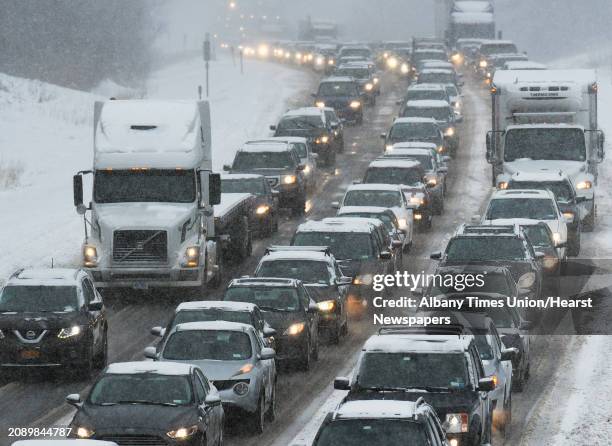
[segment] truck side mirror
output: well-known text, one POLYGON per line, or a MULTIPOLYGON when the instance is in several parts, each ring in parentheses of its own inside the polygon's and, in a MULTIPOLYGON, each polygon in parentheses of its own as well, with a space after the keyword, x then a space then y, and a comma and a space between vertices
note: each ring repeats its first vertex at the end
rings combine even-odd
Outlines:
POLYGON ((214 173, 209 174, 209 201, 211 205, 218 205, 221 201, 221 178, 220 174, 214 173))
POLYGON ((83 205, 83 180, 81 175, 78 174, 73 176, 73 192, 74 206, 78 208, 81 205, 83 205))

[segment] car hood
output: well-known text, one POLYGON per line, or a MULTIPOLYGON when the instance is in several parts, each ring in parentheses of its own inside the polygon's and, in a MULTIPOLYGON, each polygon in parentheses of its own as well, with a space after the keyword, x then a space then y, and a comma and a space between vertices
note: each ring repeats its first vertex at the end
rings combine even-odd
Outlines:
POLYGON ((112 204, 95 204, 95 210, 97 219, 103 230, 108 229, 111 231, 115 229, 174 229, 181 226, 186 220, 191 218, 195 212, 196 208, 195 203, 114 203, 112 204))
MULTIPOLYGON (((554 233, 561 233, 562 229, 562 224, 566 225, 559 220, 537 220, 546 224, 550 229, 554 233)), ((493 220, 485 220, 485 224, 498 225, 513 225, 515 221, 514 219, 495 219, 493 220)))
POLYGON ((292 323, 296 322, 300 322, 304 320, 302 313, 294 312, 286 312, 266 311, 262 310, 263 315, 265 320, 270 326, 276 330, 278 334, 282 334, 292 323))
POLYGON ((0 313, 0 330, 54 330, 69 327, 73 325, 83 325, 85 322, 78 312, 56 313, 37 313, 0 313))
POLYGON ((508 175, 512 175, 517 172, 521 171, 526 172, 536 172, 545 169, 552 170, 550 171, 560 170, 564 171, 569 177, 575 178, 582 174, 586 173, 586 163, 581 161, 544 160, 519 159, 511 162, 504 162, 504 170, 508 175))
POLYGON ((249 360, 228 361, 212 360, 187 360, 183 361, 169 360, 167 361, 186 363, 195 365, 202 369, 207 378, 212 381, 219 380, 227 380, 231 378, 246 364, 251 362, 250 358, 249 360))
POLYGON ((180 406, 174 407, 137 404, 125 404, 110 406, 97 406, 86 404, 79 410, 75 416, 73 424, 89 426, 98 434, 117 432, 126 429, 161 430, 168 431, 181 426, 194 424, 196 420, 196 409, 192 406, 180 406))

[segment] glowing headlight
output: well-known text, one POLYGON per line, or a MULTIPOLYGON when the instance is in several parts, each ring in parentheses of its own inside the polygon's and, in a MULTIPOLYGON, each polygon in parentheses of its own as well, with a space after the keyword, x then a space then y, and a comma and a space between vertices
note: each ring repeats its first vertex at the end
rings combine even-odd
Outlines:
POLYGON ((558 263, 558 259, 556 257, 550 256, 546 256, 543 260, 543 267, 548 270, 554 270, 558 263))
POLYGON ((286 184, 292 184, 296 183, 297 179, 298 178, 294 175, 288 175, 283 177, 283 183, 286 184))
POLYGON ((438 146, 437 148, 437 152, 439 153, 443 153, 444 151, 444 146, 438 146))
POLYGON ((269 54, 269 48, 267 45, 263 44, 258 47, 258 55, 261 57, 267 57, 269 54))
POLYGON ((304 331, 305 327, 305 323, 303 322, 298 322, 300 323, 295 323, 291 325, 287 328, 283 334, 285 335, 294 336, 298 335, 304 331))
POLYGON ((388 144, 388 145, 385 146, 385 150, 388 151, 392 151, 393 149, 393 145, 388 144))
POLYGON ((292 53, 289 52, 285 53, 285 57, 286 59, 290 59, 291 58, 291 54, 292 53))
POLYGON ((379 83, 379 78, 375 77, 373 78, 373 82, 375 85, 379 83))
POLYGON ((418 205, 422 205, 426 202, 425 201, 422 197, 417 196, 414 196, 410 197, 410 203, 413 204, 418 205))
POLYGON ((367 91, 371 91, 373 89, 373 85, 372 83, 369 83, 365 84, 365 90, 367 91))
POLYGON ((567 211, 569 212, 563 212, 563 215, 564 217, 568 223, 573 223, 575 216, 576 215, 572 212, 571 212, 567 211))
POLYGON ((451 61, 456 64, 461 64, 463 61, 463 55, 459 53, 456 53, 451 56, 451 61))
POLYGON ((468 425, 469 417, 467 413, 450 413, 446 415, 447 433, 463 433, 468 432, 468 425))
POLYGON ((257 207, 256 212, 257 215, 262 215, 266 214, 270 210, 270 206, 266 205, 261 205, 257 207))
POLYGON ((238 370, 233 376, 236 376, 249 373, 253 370, 254 367, 253 364, 249 363, 247 363, 238 370))
POLYGON ((330 65, 330 66, 335 64, 335 61, 333 59, 329 59, 328 61, 328 65, 330 65))
POLYGON ((383 55, 383 58, 386 59, 389 57, 389 53, 385 52, 383 55))
POLYGON ((387 58, 387 64, 388 68, 393 69, 397 68, 397 67, 399 63, 398 59, 392 56, 387 58))
POLYGON ((76 433, 77 437, 82 438, 82 439, 89 438, 93 436, 95 432, 93 430, 83 427, 79 427, 76 429, 76 433))
POLYGON ((373 281, 373 276, 370 274, 365 274, 363 275, 357 275, 353 280, 353 284, 358 285, 371 285, 373 281))
POLYGON ((362 104, 358 101, 353 101, 350 103, 350 107, 354 109, 358 109, 361 105, 362 104))
POLYGON ((193 436, 198 430, 198 425, 194 425, 189 427, 182 427, 172 431, 167 432, 166 435, 171 438, 180 440, 189 438, 193 436))
POLYGON ((454 438, 456 439, 450 439, 449 442, 449 446, 459 446, 459 442, 458 439, 454 438))
POLYGON ((505 181, 500 181, 502 182, 499 182, 497 187, 501 190, 505 190, 508 189, 509 183, 505 181))
POLYGON ((97 248, 91 245, 84 245, 82 255, 83 253, 83 260, 84 266, 88 267, 92 267, 97 265, 98 261, 97 248))
POLYGON ((317 302, 317 306, 320 312, 330 312, 334 310, 335 308, 336 302, 333 300, 329 300, 325 301, 317 302))
POLYGON ((561 241, 561 234, 557 232, 554 232, 552 237, 555 244, 559 244, 561 241))
POLYGON ((576 188, 580 190, 584 190, 591 189, 592 187, 592 182, 587 180, 583 181, 581 181, 577 183, 576 188))
POLYGON ((190 246, 185 251, 185 262, 183 262, 183 266, 192 267, 196 267, 199 265, 200 251, 199 246, 190 246))
POLYGON ((479 64, 479 67, 482 68, 486 68, 488 66, 488 62, 485 60, 481 60, 479 64))
POLYGON ((321 57, 317 57, 316 62, 315 60, 316 65, 320 66, 323 65, 324 61, 325 60, 321 57))
POLYGON ((431 186, 436 186, 437 184, 437 178, 433 177, 429 177, 428 179, 427 177, 427 184, 431 186))
POLYGON ((415 221, 419 221, 422 220, 423 217, 421 213, 414 213, 414 219, 415 221))
POLYGON ((329 142, 329 137, 326 135, 325 135, 320 138, 321 142, 325 144, 329 142))
POLYGON ((79 326, 74 326, 70 327, 61 329, 59 333, 58 334, 58 338, 63 339, 65 339, 77 336, 81 334, 81 327, 79 326))
POLYGON ((325 102, 321 101, 316 101, 315 105, 320 108, 324 108, 325 106, 325 102))
POLYGON ((523 274, 519 279, 517 283, 518 287, 521 288, 531 288, 535 283, 536 277, 534 272, 530 272, 523 274))
POLYGON ((450 127, 446 129, 444 133, 445 136, 450 137, 454 136, 455 132, 455 129, 452 127, 450 127))
POLYGON ((410 70, 410 69, 408 65, 409 64, 403 63, 400 68, 401 73, 403 74, 407 74, 410 70))
POLYGON ((401 218, 399 219, 398 220, 398 226, 402 229, 406 229, 407 227, 407 223, 406 219, 402 218, 401 218))

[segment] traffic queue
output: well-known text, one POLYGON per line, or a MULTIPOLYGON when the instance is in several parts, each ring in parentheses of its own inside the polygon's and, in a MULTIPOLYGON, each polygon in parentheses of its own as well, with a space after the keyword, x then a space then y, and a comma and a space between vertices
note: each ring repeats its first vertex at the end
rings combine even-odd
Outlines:
MULTIPOLYGON (((596 165, 603 157, 603 137, 595 122, 597 86, 588 72, 560 72, 531 67, 512 42, 495 40, 459 41, 451 48, 442 40, 416 38, 408 42, 329 44, 290 42, 243 47, 244 54, 309 67, 324 75, 308 104, 286 112, 270 128, 272 134, 243 143, 221 177, 208 176, 208 188, 220 194, 249 194, 255 202, 242 229, 266 239, 279 229, 281 214, 288 209, 295 218, 304 218, 286 246, 270 245, 250 276, 231 278, 219 300, 206 300, 208 292, 196 287, 196 297, 177 306, 167 325, 150 329, 159 342, 143 351, 147 360, 107 365, 109 325, 98 283, 108 280, 96 274, 96 259, 103 247, 85 244, 83 269, 19 270, 7 281, 0 295, 0 366, 50 366, 75 364, 85 377, 101 369, 86 396, 71 394, 65 400, 75 407, 71 437, 104 440, 119 444, 177 444, 222 445, 226 419, 237 419, 259 435, 275 419, 278 372, 315 369, 321 343, 338 344, 351 332, 351 320, 373 315, 374 278, 406 271, 406 261, 416 236, 425 236, 444 209, 448 175, 453 172, 453 160, 464 148, 460 139, 464 105, 462 89, 466 81, 491 91, 494 107, 492 130, 487 137, 486 159, 491 163, 495 188, 482 215, 458 227, 441 251, 430 254, 438 276, 483 275, 487 278, 479 286, 459 287, 431 284, 419 294, 457 303, 475 296, 484 301, 506 296, 539 299, 554 292, 570 258, 580 254, 580 234, 596 225, 596 165), (383 75, 406 87, 395 119, 381 137, 380 154, 333 205, 336 215, 314 221, 307 216, 309 197, 316 189, 320 169, 334 170, 337 156, 345 150, 344 128, 362 125, 380 93, 383 75), (571 96, 591 105, 586 127, 578 110, 550 111, 541 105, 571 96), (25 317, 61 312, 46 327, 24 325, 25 317), (531 109, 525 95, 540 98, 531 109)), ((492 308, 477 310, 440 312, 450 317, 451 323, 425 326, 380 326, 364 345, 352 377, 337 377, 333 387, 347 392, 341 404, 323 420, 313 445, 368 444, 369 439, 387 438, 384 444, 484 445, 492 443, 494 428, 505 435, 512 420, 512 393, 522 391, 530 375, 530 333, 543 317, 538 309, 492 308)), ((167 242, 151 231, 140 243, 156 242, 148 256, 159 255, 167 242)), ((250 255, 250 237, 243 237, 232 248, 241 250, 240 258, 250 255)), ((185 237, 193 225, 207 225, 189 220, 179 222, 185 237)), ((187 251, 186 267, 201 254, 187 251)), ((219 204, 213 191, 206 206, 219 204)), ((133 255, 127 244, 122 256, 133 255)), ((83 204, 75 192, 75 205, 83 204)))

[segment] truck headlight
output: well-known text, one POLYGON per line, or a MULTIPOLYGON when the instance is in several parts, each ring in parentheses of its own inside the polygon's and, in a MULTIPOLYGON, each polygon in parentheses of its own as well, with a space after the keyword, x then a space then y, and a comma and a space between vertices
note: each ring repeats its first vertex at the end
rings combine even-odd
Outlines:
POLYGON ((412 196, 410 199, 410 203, 416 205, 423 205, 425 202, 425 200, 421 197, 416 196, 412 196))
POLYGON ((587 190, 592 188, 592 182, 588 180, 584 180, 577 183, 576 188, 579 190, 587 190))
POLYGON ((486 60, 481 60, 479 64, 479 67, 481 68, 485 68, 489 65, 488 64, 486 60))
POLYGON ((257 215, 263 215, 269 212, 270 208, 270 206, 266 205, 261 205, 257 207, 256 212, 257 215))
POLYGON ((192 267, 196 267, 199 265, 200 251, 199 246, 189 246, 185 251, 184 260, 182 266, 192 267))
POLYGON ((57 336, 57 337, 61 339, 65 339, 75 337, 81 334, 81 327, 76 325, 71 327, 61 329, 57 336))
POLYGON ((385 150, 388 151, 392 151, 393 149, 393 145, 389 144, 388 143, 385 147, 385 150))
POLYGON ((449 433, 463 433, 468 432, 469 427, 468 424, 469 417, 467 413, 448 413, 446 416, 445 423, 448 427, 446 431, 449 433))
POLYGON ((503 190, 507 190, 509 185, 510 184, 506 181, 500 181, 497 186, 498 189, 503 190))
POLYGON ((373 277, 372 274, 364 274, 362 275, 357 275, 353 280, 353 284, 356 285, 371 285, 373 281, 373 277))
POLYGON ((421 213, 417 212, 415 213, 414 214, 414 219, 415 221, 419 221, 422 220, 423 217, 421 213))
POLYGON ((361 106, 361 102, 357 101, 353 101, 350 103, 350 107, 353 109, 357 109, 361 106))
POLYGON ((172 439, 183 440, 192 437, 198 430, 198 426, 194 425, 189 427, 181 427, 175 430, 170 431, 165 434, 172 439))
POLYGON ((387 64, 388 68, 393 69, 397 68, 397 67, 399 63, 398 59, 395 57, 392 56, 387 58, 387 64))
POLYGON ((534 272, 530 272, 523 274, 519 279, 517 283, 518 287, 521 288, 525 288, 527 289, 532 287, 535 283, 536 277, 534 272))
POLYGON ((318 57, 316 60, 316 65, 320 66, 323 65, 324 61, 322 57, 318 57))
POLYGON ((407 220, 403 218, 399 218, 401 219, 398 219, 398 225, 402 230, 407 229, 407 220))
POLYGON ((562 239, 561 238, 561 234, 557 232, 554 232, 552 237, 555 244, 557 244, 561 243, 562 239))
POLYGON ((319 108, 324 108, 325 106, 325 102, 323 101, 316 101, 315 105, 319 108))
POLYGON ((291 325, 287 328, 283 334, 285 335, 292 336, 296 336, 303 332, 305 327, 305 323, 303 322, 299 322, 291 325))
POLYGON ((372 91, 373 87, 373 84, 372 83, 369 83, 365 84, 365 90, 368 91, 372 91))
POLYGON ((288 185, 296 183, 297 179, 296 175, 287 175, 283 177, 283 183, 288 185))
POLYGON ((410 73, 409 72, 410 70, 408 65, 409 64, 403 63, 400 68, 401 73, 404 74, 410 73))
POLYGON ((321 301, 316 304, 320 312, 330 312, 334 310, 336 304, 335 300, 328 300, 324 301, 321 301))
POLYGON ((76 434, 78 438, 84 439, 89 438, 93 436, 95 432, 92 430, 82 426, 76 429, 76 434))
POLYGON ((450 127, 446 129, 444 133, 445 136, 450 137, 454 136, 455 132, 455 129, 452 127, 450 127))
POLYGON ((84 245, 82 253, 84 266, 89 267, 93 267, 97 266, 98 262, 98 256, 96 247, 92 245, 84 245))
POLYGON ((325 135, 320 138, 321 143, 325 144, 329 142, 329 136, 325 135))
POLYGON ((335 63, 334 59, 329 59, 328 61, 328 65, 333 66, 335 63))

